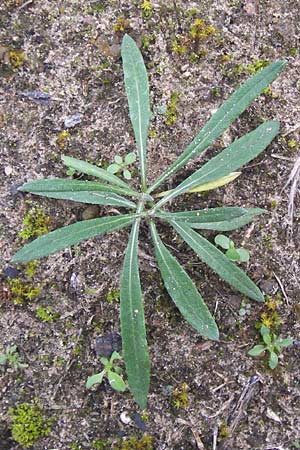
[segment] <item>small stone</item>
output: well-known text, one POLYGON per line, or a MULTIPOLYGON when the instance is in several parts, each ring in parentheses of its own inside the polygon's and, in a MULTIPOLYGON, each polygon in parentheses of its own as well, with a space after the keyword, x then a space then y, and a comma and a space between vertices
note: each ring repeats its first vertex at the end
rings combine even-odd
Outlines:
POLYGON ((99 216, 100 210, 99 206, 97 205, 89 205, 82 213, 82 220, 87 220, 95 218, 99 216))
POLYGON ((12 174, 13 170, 11 166, 5 166, 4 171, 4 172, 6 176, 10 176, 12 174))
POLYGON ((133 420, 138 427, 139 428, 144 432, 146 431, 146 425, 141 416, 139 413, 134 413, 133 418, 133 420))
POLYGON ((97 337, 96 339, 96 343, 95 348, 97 356, 103 356, 109 358, 113 352, 114 351, 120 352, 122 348, 122 340, 120 334, 116 332, 112 332, 102 336, 97 337))
POLYGON ((73 127, 81 122, 81 115, 79 114, 74 114, 70 116, 69 116, 65 119, 64 124, 65 128, 69 128, 73 127))
POLYGON ((14 279, 18 277, 19 275, 19 271, 14 267, 9 266, 4 270, 3 275, 5 279, 14 279))
POLYGON ((131 419, 126 411, 125 411, 121 413, 120 418, 121 422, 126 425, 128 425, 131 421, 131 419))

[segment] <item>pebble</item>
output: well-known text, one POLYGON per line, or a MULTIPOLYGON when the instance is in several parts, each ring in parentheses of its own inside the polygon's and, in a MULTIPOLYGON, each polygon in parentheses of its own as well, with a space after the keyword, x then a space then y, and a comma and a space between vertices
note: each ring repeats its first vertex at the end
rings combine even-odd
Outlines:
POLYGON ((91 205, 82 211, 82 220, 87 220, 95 218, 99 216, 100 210, 100 209, 98 205, 91 205))
POLYGON ((13 170, 11 166, 5 166, 4 171, 4 172, 6 176, 10 176, 12 174, 13 170))
POLYGON ((128 425, 131 421, 131 419, 126 411, 125 411, 121 413, 120 418, 121 422, 126 425, 128 425))
POLYGON ((80 123, 81 121, 81 115, 77 113, 67 117, 64 122, 65 129, 66 128, 71 128, 80 123))
POLYGON ((50 98, 50 94, 46 92, 40 91, 24 91, 26 92, 21 92, 21 96, 28 98, 33 101, 37 103, 45 104, 49 102, 50 98))
POLYGON ((97 356, 103 356, 109 358, 113 352, 114 351, 120 352, 122 348, 122 340, 120 334, 116 332, 112 332, 102 336, 97 337, 96 340, 95 349, 97 356))

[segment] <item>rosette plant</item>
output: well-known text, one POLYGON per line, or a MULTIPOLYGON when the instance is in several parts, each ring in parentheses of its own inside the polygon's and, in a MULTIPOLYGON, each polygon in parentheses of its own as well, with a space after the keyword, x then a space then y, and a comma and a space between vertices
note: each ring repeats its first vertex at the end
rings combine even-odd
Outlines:
POLYGON ((226 207, 178 212, 169 212, 166 206, 173 199, 185 193, 211 189, 225 184, 240 174, 235 171, 261 153, 278 133, 279 124, 276 120, 263 123, 254 130, 238 139, 198 169, 170 191, 157 192, 158 188, 187 163, 209 147, 278 75, 286 62, 274 62, 241 85, 218 110, 176 161, 149 187, 147 181, 146 149, 148 128, 151 117, 147 74, 142 56, 133 39, 125 34, 122 44, 122 58, 129 109, 139 160, 140 190, 135 189, 117 176, 89 163, 67 156, 62 156, 63 163, 70 168, 83 174, 98 178, 101 182, 70 179, 44 179, 26 182, 19 190, 52 198, 71 200, 79 202, 127 208, 132 212, 81 221, 61 228, 39 238, 26 245, 14 255, 13 261, 23 262, 43 257, 92 237, 131 226, 131 230, 125 255, 120 284, 120 317, 123 353, 128 381, 132 394, 142 409, 146 407, 150 376, 150 364, 147 344, 138 259, 138 245, 140 222, 145 220, 150 228, 156 258, 166 290, 187 322, 204 337, 218 341, 219 334, 216 322, 188 274, 163 243, 156 228, 156 222, 162 220, 170 224, 187 244, 194 250, 201 260, 210 266, 221 278, 243 294, 257 301, 264 301, 263 294, 244 272, 196 230, 230 231, 246 224, 264 211, 257 208, 226 207))

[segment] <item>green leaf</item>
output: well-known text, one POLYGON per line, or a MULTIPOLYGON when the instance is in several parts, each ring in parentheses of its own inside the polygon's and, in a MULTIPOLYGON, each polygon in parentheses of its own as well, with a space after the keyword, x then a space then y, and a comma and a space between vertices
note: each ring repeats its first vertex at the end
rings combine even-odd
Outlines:
POLYGON ((262 325, 260 329, 260 333, 262 337, 265 335, 269 335, 270 333, 270 332, 269 328, 264 325, 262 325))
POLYGON ((214 319, 199 293, 194 284, 188 275, 173 256, 164 245, 157 232, 154 223, 150 222, 151 233, 154 244, 156 258, 158 263, 165 286, 170 296, 185 319, 190 324, 203 336, 213 340, 218 340, 219 336, 218 329, 214 319))
POLYGON ((160 208, 161 206, 175 197, 184 193, 201 184, 206 183, 225 176, 236 170, 256 157, 267 147, 278 132, 280 124, 276 121, 270 121, 264 123, 251 132, 234 141, 231 145, 216 156, 210 160, 186 179, 167 195, 160 200, 156 205, 154 209, 160 208))
POLYGON ((46 179, 27 182, 18 190, 34 193, 34 194, 52 198, 69 200, 84 203, 118 206, 129 208, 136 208, 136 204, 129 200, 113 192, 110 192, 110 190, 118 192, 126 190, 116 186, 109 186, 95 182, 71 180, 69 179, 46 179))
POLYGON ((149 91, 147 74, 143 58, 134 40, 130 36, 125 35, 122 41, 121 52, 123 63, 123 67, 126 93, 128 100, 130 117, 133 128, 139 156, 140 162, 141 179, 143 190, 146 186, 146 153, 147 135, 150 119, 150 110, 149 91))
POLYGON ((5 354, 0 354, 0 365, 2 365, 6 364, 8 358, 7 357, 5 354))
POLYGON ((114 157, 114 159, 117 164, 117 165, 121 165, 123 164, 123 160, 121 156, 117 155, 114 157))
POLYGON ((106 372, 104 369, 102 372, 93 375, 88 377, 86 384, 86 388, 89 389, 95 385, 96 384, 101 384, 103 380, 103 378, 106 372))
POLYGON ((263 345, 258 345, 254 346, 249 352, 248 350, 248 355, 251 356, 257 356, 264 352, 266 349, 267 348, 263 345))
POLYGON ((125 179, 130 180, 131 178, 131 174, 129 170, 125 169, 123 171, 123 175, 125 179))
POLYGON ((136 220, 133 225, 125 255, 121 278, 120 301, 120 311, 122 342, 123 353, 129 385, 136 401, 142 409, 146 408, 148 391, 150 382, 150 364, 147 346, 145 323, 138 264, 138 239, 139 225, 140 221, 136 220))
POLYGON ((147 193, 150 193, 187 163, 190 159, 194 158, 202 152, 214 142, 253 101, 279 74, 287 63, 283 61, 277 61, 262 70, 242 84, 217 111, 182 154, 155 182, 148 190, 147 193))
MULTIPOLYGON (((204 192, 215 189, 219 187, 221 187, 231 182, 237 178, 241 173, 242 172, 232 172, 230 174, 218 179, 208 183, 205 183, 195 187, 187 192, 188 193, 193 193, 204 192)), ((171 190, 162 192, 159 193, 154 195, 154 198, 158 198, 163 197, 168 194, 171 190)))
POLYGON ((254 208, 247 209, 236 207, 223 207, 219 208, 212 208, 205 210, 199 210, 173 213, 160 211, 155 213, 155 216, 167 220, 173 220, 182 222, 194 229, 207 229, 219 231, 229 231, 247 224, 257 215, 265 213, 264 209, 254 208))
POLYGON ((248 250, 247 250, 243 248, 239 248, 235 250, 237 251, 235 252, 237 252, 239 256, 239 260, 242 262, 248 262, 250 258, 250 256, 248 250))
POLYGON ((287 338, 283 339, 277 340, 276 344, 280 346, 281 347, 287 347, 293 344, 293 339, 291 338, 287 338))
POLYGON ((269 333, 265 333, 262 335, 264 343, 267 345, 271 344, 272 340, 272 339, 269 333))
POLYGON ((24 262, 43 257, 76 244, 83 240, 97 236, 102 234, 120 229, 130 225, 136 216, 137 215, 131 214, 126 215, 112 216, 87 220, 75 223, 58 229, 40 237, 25 246, 16 253, 12 259, 15 262, 24 262))
POLYGON ((113 371, 108 371, 107 375, 110 384, 113 389, 119 392, 124 392, 126 389, 126 385, 122 377, 115 372, 113 371))
POLYGON ((239 261, 240 259, 239 253, 237 252, 235 248, 231 248, 227 250, 225 254, 228 259, 232 261, 239 261))
POLYGON ((230 248, 230 240, 227 236, 219 234, 214 238, 215 244, 221 247, 226 250, 230 248))
POLYGON ((264 297, 260 290, 248 276, 238 267, 234 264, 219 250, 212 244, 198 233, 182 223, 172 221, 171 224, 180 235, 196 253, 202 261, 203 261, 210 267, 225 281, 239 291, 251 298, 258 301, 264 301, 264 297))
POLYGON ((120 165, 115 163, 113 163, 109 165, 106 170, 107 170, 108 173, 112 174, 116 174, 120 169, 120 165))
POLYGON ((114 185, 116 185, 130 190, 131 192, 136 194, 137 192, 128 186, 128 184, 116 176, 99 167, 94 165, 87 162, 63 155, 62 156, 62 160, 65 165, 74 169, 79 172, 89 175, 94 176, 114 185))
POLYGON ((135 162, 136 160, 136 154, 133 152, 128 153, 125 157, 125 164, 128 165, 129 165, 135 162))
MULTIPOLYGON (((48 179, 30 180, 17 189, 21 191, 30 192, 39 195, 43 195, 54 192, 66 192, 97 191, 104 192, 115 193, 128 196, 139 197, 141 194, 132 191, 129 187, 122 187, 106 184, 102 184, 98 182, 94 181, 87 181, 75 180, 67 178, 53 178, 48 179)), ((50 196, 50 194, 46 196, 50 196)))
POLYGON ((271 369, 275 369, 278 364, 279 361, 278 356, 275 352, 270 352, 269 361, 269 366, 271 369))

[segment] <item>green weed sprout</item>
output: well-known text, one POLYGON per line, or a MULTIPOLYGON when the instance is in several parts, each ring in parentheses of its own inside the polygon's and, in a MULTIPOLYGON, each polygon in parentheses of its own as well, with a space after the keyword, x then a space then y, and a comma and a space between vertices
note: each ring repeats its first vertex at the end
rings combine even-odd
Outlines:
POLYGON ((132 164, 136 161, 136 157, 135 153, 131 152, 125 156, 124 160, 124 162, 122 157, 118 155, 116 155, 114 159, 115 161, 116 162, 108 166, 106 170, 110 173, 113 174, 117 174, 121 172, 122 172, 124 178, 128 180, 132 179, 131 178, 131 173, 128 169, 127 167, 132 164))
POLYGON ((23 369, 28 367, 28 364, 24 363, 23 362, 17 350, 17 346, 15 345, 11 345, 6 347, 5 353, 0 354, 0 366, 4 366, 7 365, 11 366, 14 370, 23 369))
POLYGON ((157 262, 167 291, 187 322, 202 336, 217 341, 219 334, 217 324, 192 280, 162 241, 156 227, 157 222, 163 220, 172 226, 201 259, 224 280, 247 297, 260 302, 265 300, 260 290, 248 276, 196 230, 230 231, 248 224, 254 217, 263 213, 263 209, 255 208, 227 207, 177 212, 169 212, 166 207, 169 202, 180 195, 223 185, 237 176, 236 170, 255 158, 268 146, 279 131, 279 124, 276 120, 263 123, 254 130, 239 138, 193 173, 170 191, 157 194, 157 189, 191 160, 212 145, 233 122, 270 83, 275 79, 285 66, 285 62, 278 61, 261 70, 238 88, 210 119, 177 160, 149 186, 147 180, 147 137, 151 114, 147 74, 142 56, 133 39, 125 34, 121 48, 125 85, 129 106, 129 113, 134 133, 139 161, 140 189, 136 190, 125 181, 101 168, 69 156, 62 156, 63 164, 81 173, 99 178, 102 182, 67 179, 45 179, 29 181, 18 189, 23 191, 52 198, 72 200, 79 202, 114 206, 132 210, 127 214, 119 214, 78 222, 53 231, 26 245, 14 255, 13 261, 26 261, 43 257, 76 244, 83 240, 131 226, 131 230, 123 264, 120 286, 120 317, 123 353, 129 385, 135 399, 142 409, 146 408, 150 379, 150 363, 147 345, 144 312, 139 272, 138 251, 139 230, 142 219, 148 224, 151 232, 157 262))
POLYGON ((250 257, 249 253, 246 249, 242 248, 235 248, 235 243, 226 236, 221 234, 218 234, 215 238, 214 240, 216 245, 220 246, 221 247, 225 250, 226 250, 225 254, 228 258, 229 260, 234 261, 248 262, 250 257))
POLYGON ((292 338, 279 339, 274 333, 270 332, 269 328, 263 325, 260 329, 260 333, 262 337, 264 344, 255 345, 248 353, 249 356, 258 356, 266 351, 269 352, 268 359, 268 364, 271 370, 277 367, 279 361, 278 356, 282 351, 284 347, 290 346, 293 342, 292 338))
POLYGON ((119 392, 124 392, 127 387, 121 375, 122 371, 122 368, 115 365, 115 361, 122 359, 118 352, 114 351, 111 356, 109 360, 105 357, 100 358, 101 363, 104 365, 104 369, 101 372, 88 377, 86 384, 86 388, 90 388, 97 384, 101 384, 105 375, 108 379, 109 383, 113 389, 119 392))

